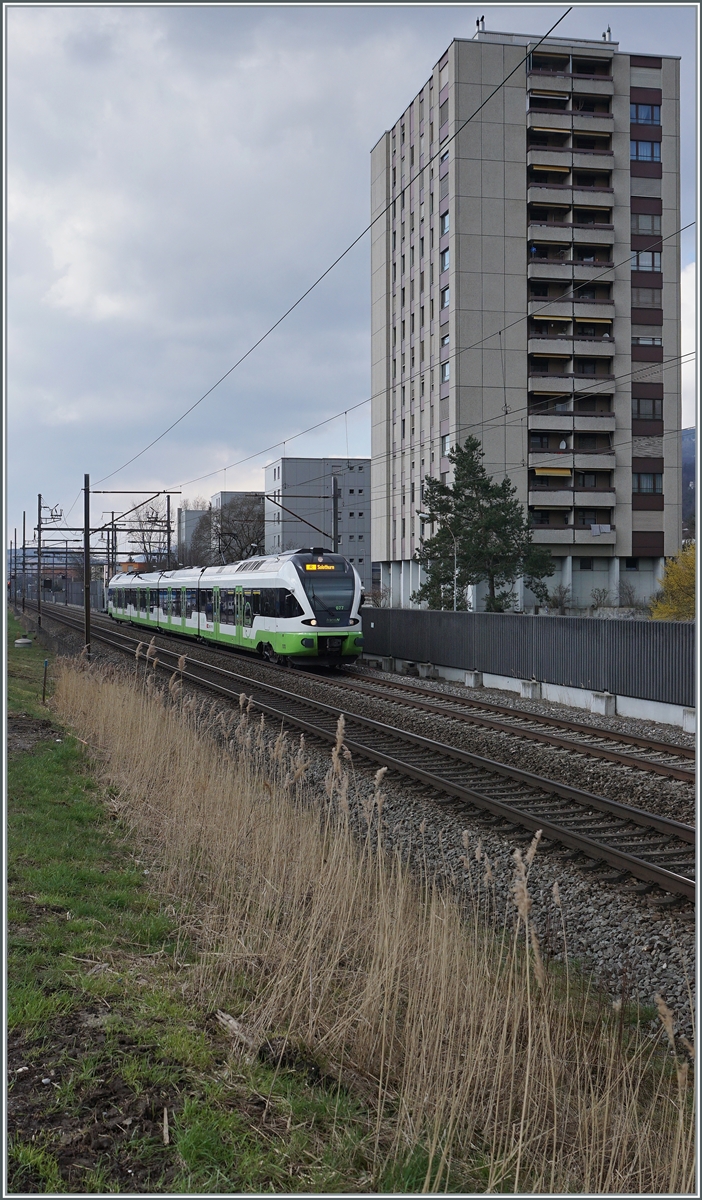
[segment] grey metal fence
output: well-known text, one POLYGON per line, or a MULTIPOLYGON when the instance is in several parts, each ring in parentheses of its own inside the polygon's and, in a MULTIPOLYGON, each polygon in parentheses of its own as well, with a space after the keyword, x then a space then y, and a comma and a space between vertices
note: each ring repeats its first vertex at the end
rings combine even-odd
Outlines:
POLYGON ((392 609, 363 609, 364 653, 475 671, 594 690, 691 707, 695 705, 695 626, 691 623, 601 620, 592 618, 392 609))

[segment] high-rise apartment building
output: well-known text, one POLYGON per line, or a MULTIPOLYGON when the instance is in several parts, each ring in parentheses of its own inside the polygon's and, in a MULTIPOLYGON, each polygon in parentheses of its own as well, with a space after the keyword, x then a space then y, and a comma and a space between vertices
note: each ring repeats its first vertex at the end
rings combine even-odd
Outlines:
POLYGON ((284 457, 265 467, 265 547, 268 554, 303 547, 319 546, 330 549, 336 548, 354 565, 366 590, 372 587, 371 543, 370 532, 371 521, 370 460, 366 458, 296 458, 284 457))
MULTIPOLYGON (((549 584, 570 587, 573 606, 590 605, 593 590, 608 591, 610 598, 650 595, 665 557, 678 551, 681 538, 679 59, 623 53, 614 42, 535 37, 479 31, 472 40, 454 40, 419 93, 371 153, 372 257, 372 552, 395 606, 406 606, 419 581, 419 566, 411 560, 419 543, 423 480, 432 475, 450 481, 449 447, 471 434, 481 439, 486 467, 496 479, 509 475, 529 513, 534 541, 549 547, 558 567, 549 584), (474 112, 504 79, 505 83, 474 118, 474 112)), ((479 608, 482 589, 472 589, 471 603, 479 608)), ((534 598, 520 590, 521 603, 528 608, 534 598)))

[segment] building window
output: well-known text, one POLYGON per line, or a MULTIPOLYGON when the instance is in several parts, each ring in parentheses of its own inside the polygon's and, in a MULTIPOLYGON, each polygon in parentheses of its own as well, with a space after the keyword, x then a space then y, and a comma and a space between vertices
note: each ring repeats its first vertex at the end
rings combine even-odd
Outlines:
POLYGON ((630 103, 630 123, 649 125, 660 125, 660 105, 639 104, 630 103))
POLYGON ((441 382, 444 383, 449 381, 450 377, 450 362, 446 362, 441 365, 441 382))
POLYGON ((441 346, 444 347, 448 346, 450 342, 450 336, 451 335, 447 334, 441 337, 440 342, 441 346))
POLYGON ((448 248, 441 252, 440 257, 440 271, 443 272, 449 269, 450 261, 450 252, 448 248))
POLYGON ((401 436, 404 441, 406 434, 406 422, 404 418, 401 421, 401 436))
POLYGON ((449 232, 449 213, 446 213, 441 216, 440 221, 440 234, 443 236, 449 232))
POLYGON ((403 539, 406 535, 406 519, 402 517, 401 522, 401 535, 403 539))
POLYGON ((446 434, 441 437, 441 453, 442 457, 446 457, 448 455, 450 448, 450 434, 446 434))
POLYGON ((593 558, 581 558, 578 560, 579 570, 584 571, 589 571, 593 570, 593 558))
POLYGON ((580 375, 596 375, 597 360, 580 359, 576 361, 576 373, 580 375))
POLYGON ((450 291, 449 287, 446 287, 441 290, 440 297, 440 306, 442 310, 449 308, 450 296, 450 291))
POLYGON ((658 142, 642 141, 630 141, 630 159, 634 161, 653 162, 657 163, 661 161, 660 149, 662 145, 658 142))
POLYGON ((633 307, 639 307, 662 308, 662 289, 642 288, 633 287, 631 303, 633 307))
POLYGON ((663 490, 662 480, 663 478, 662 473, 648 472, 641 473, 637 472, 632 474, 632 491, 636 494, 662 494, 663 490))
POLYGON ((635 213, 631 213, 631 234, 661 234, 661 216, 656 214, 635 213))
POLYGON ((632 345, 649 346, 662 346, 662 337, 646 336, 632 336, 631 341, 632 345))
POLYGON ((661 251, 641 251, 632 253, 631 260, 631 269, 641 271, 653 271, 660 272, 661 268, 661 251))
POLYGON ((625 570, 638 571, 639 567, 639 558, 625 558, 625 570))
POLYGON ((448 196, 449 188, 449 178, 447 173, 440 181, 440 199, 443 200, 448 196))
POLYGON ((632 398, 632 418, 643 420, 662 420, 662 407, 663 403, 662 399, 642 398, 632 398))

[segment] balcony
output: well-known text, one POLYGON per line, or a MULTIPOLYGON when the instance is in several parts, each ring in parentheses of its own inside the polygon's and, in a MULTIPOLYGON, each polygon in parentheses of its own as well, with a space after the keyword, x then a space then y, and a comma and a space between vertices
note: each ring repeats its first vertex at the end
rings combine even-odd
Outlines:
POLYGON ((575 169, 579 168, 591 170, 595 170, 599 169, 611 171, 613 168, 613 151, 597 149, 593 150, 586 150, 573 148, 572 153, 572 165, 575 169))
POLYGON ((613 187, 605 186, 600 187, 596 186, 585 188, 572 185, 572 202, 574 206, 596 206, 598 197, 601 197, 603 204, 607 203, 607 199, 609 195, 613 195, 614 190, 613 187))
POLYGON ((568 223, 544 222, 528 218, 528 236, 530 240, 542 243, 554 242, 563 244, 571 242, 573 234, 572 225, 568 223))
POLYGON ((581 225, 573 226, 574 234, 574 239, 578 244, 587 246, 591 245, 612 246, 615 240, 615 235, 613 226, 607 225, 596 225, 581 225))
POLYGON ((610 532, 594 535, 589 527, 574 527, 574 544, 579 545, 587 544, 591 547, 599 545, 614 545, 616 542, 616 526, 610 526, 610 532))
POLYGON ((528 299, 528 313, 530 316, 537 315, 548 315, 548 319, 556 319, 560 318, 572 320, 572 302, 569 298, 561 301, 554 298, 544 297, 528 299), (548 306, 543 313, 544 306, 548 306))
POLYGON ((611 134, 613 127, 613 114, 586 114, 573 109, 572 116, 572 126, 574 134, 581 134, 585 135, 598 133, 611 134))
POLYGON ((592 488, 587 489, 575 488, 573 494, 575 506, 585 508, 589 507, 612 508, 616 505, 616 493, 614 487, 598 489, 592 488))
POLYGON ((570 133, 572 120, 572 115, 569 110, 549 111, 530 108, 527 112, 527 129, 554 130, 570 133))
POLYGON ((558 375, 545 372, 529 371, 529 390, 536 390, 540 393, 569 395, 573 390, 573 376, 569 374, 558 375))
POLYGON ((612 358, 615 352, 615 340, 611 337, 607 339, 600 337, 585 337, 574 333, 572 347, 573 353, 585 357, 601 357, 612 358))
POLYGON ((572 89, 573 95, 593 95, 612 96, 614 93, 614 82, 612 78, 600 76, 594 77, 580 76, 574 75, 572 81, 572 89))
POLYGON ((544 451, 530 451, 528 455, 528 464, 529 468, 542 468, 573 469, 573 452, 569 450, 564 451, 546 450, 544 451))
MULTIPOLYGON (((613 258, 605 259, 590 262, 574 261, 572 265, 572 276, 574 281, 589 280, 603 271, 614 266, 613 258)), ((579 235, 578 242, 582 241, 579 235)), ((602 240, 598 238, 598 244, 602 240)))
POLYGON ((572 354, 572 339, 567 336, 562 337, 538 334, 534 334, 530 332, 527 349, 529 354, 550 355, 570 360, 572 354))
POLYGON ((571 413, 548 412, 550 413, 530 413, 528 417, 528 427, 529 431, 537 432, 541 431, 548 432, 563 432, 564 434, 572 432, 574 419, 571 413))
POLYGON ((577 292, 574 299, 576 306, 574 313, 576 320, 583 321, 589 318, 596 319, 614 319, 615 313, 615 308, 614 303, 610 300, 577 300, 577 292))
POLYGON ((574 413, 573 424, 574 431, 591 432, 613 432, 616 428, 616 418, 614 413, 608 412, 602 413, 585 414, 574 413))
MULTIPOLYGON (((555 489, 545 488, 532 488, 528 494, 528 506, 540 509, 555 507, 562 509, 569 509, 573 507, 573 493, 572 488, 555 489)), ((534 526, 538 528, 545 528, 542 526, 534 526)))
POLYGON ((590 470, 613 470, 616 464, 615 452, 613 448, 600 450, 586 451, 576 449, 573 454, 574 467, 577 469, 590 470))
MULTIPOLYGON (((555 167, 570 166, 571 147, 551 147, 533 147, 527 148, 526 158, 528 166, 555 167)), ((612 169, 610 162, 607 169, 612 169)))
POLYGON ((527 202, 532 203, 560 205, 565 201, 570 202, 570 195, 571 183, 566 183, 557 185, 551 184, 539 184, 532 181, 527 181, 527 202))
POLYGON ((572 526, 559 527, 553 526, 531 526, 531 539, 534 544, 563 544, 572 545, 574 531, 572 526))
POLYGON ((569 283, 572 278, 572 265, 569 259, 555 258, 551 259, 539 258, 529 258, 527 265, 527 279, 537 279, 545 281, 560 280, 569 283))

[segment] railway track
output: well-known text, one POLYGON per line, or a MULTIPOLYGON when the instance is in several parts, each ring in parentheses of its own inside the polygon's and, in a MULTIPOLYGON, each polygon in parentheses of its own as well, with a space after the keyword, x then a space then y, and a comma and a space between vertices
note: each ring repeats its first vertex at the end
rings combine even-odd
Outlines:
POLYGON ((679 760, 695 760, 695 749, 651 740, 545 715, 535 714, 527 710, 503 706, 391 680, 359 680, 348 674, 345 682, 360 693, 470 724, 614 762, 634 769, 647 771, 695 784, 695 768, 679 760), (633 754, 625 748, 635 746, 640 752, 633 754), (554 727, 562 732, 557 734, 548 730, 554 727))
MULTIPOLYGON (((672 898, 695 901, 695 829, 691 826, 598 796, 409 732, 334 705, 329 705, 267 682, 193 658, 188 654, 182 680, 236 702, 244 690, 260 711, 327 743, 335 741, 338 716, 342 711, 346 722, 345 742, 352 753, 419 782, 441 796, 443 802, 459 802, 479 812, 503 833, 541 830, 546 844, 562 848, 571 857, 585 856, 594 870, 608 871, 598 877, 610 882, 625 882, 630 876, 639 882, 636 891, 652 891, 657 888, 672 898)), ((101 623, 92 630, 94 639, 133 657, 139 639, 101 623)), ((171 674, 182 651, 158 646, 159 668, 171 674)), ((81 621, 68 614, 53 618, 81 630, 81 621)))
MULTIPOLYGON (((384 700, 423 712, 576 753, 695 785, 695 748, 655 740, 514 707, 461 696, 398 680, 361 678, 352 671, 324 680, 338 689, 351 689, 370 698, 384 700)), ((191 637, 181 637, 168 631, 161 634, 191 649, 195 643, 191 637)), ((267 669, 276 677, 280 668, 256 658, 256 667, 267 669)), ((112 630, 116 627, 110 619, 93 617, 93 628, 100 624, 112 630)), ((208 643, 208 649, 221 649, 208 643)), ((233 653, 225 649, 221 653, 233 653)))

